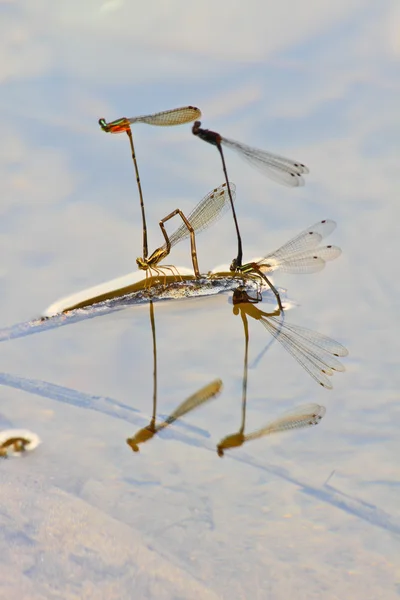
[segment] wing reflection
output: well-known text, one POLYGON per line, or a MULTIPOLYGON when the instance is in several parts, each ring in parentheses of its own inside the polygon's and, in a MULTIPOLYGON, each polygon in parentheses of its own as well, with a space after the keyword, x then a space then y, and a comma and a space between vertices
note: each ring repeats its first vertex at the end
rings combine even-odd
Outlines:
POLYGON ((196 392, 184 401, 168 416, 160 423, 156 426, 157 396, 157 355, 156 332, 153 301, 149 301, 150 313, 150 319, 152 332, 153 350, 153 413, 149 425, 141 429, 134 435, 126 440, 127 443, 135 453, 139 451, 139 445, 151 439, 156 434, 196 408, 202 405, 219 394, 223 385, 221 379, 216 379, 196 392))
POLYGON ((251 297, 243 287, 238 287, 233 294, 234 314, 240 314, 244 323, 250 317, 260 322, 274 337, 322 387, 329 389, 333 387, 328 377, 332 376, 336 372, 342 372, 346 369, 337 358, 347 356, 348 352, 345 347, 329 337, 300 326, 285 322, 284 313, 278 309, 272 312, 265 312, 255 306, 262 298, 260 293, 255 297, 251 297))
MULTIPOLYGON (((233 294, 234 314, 240 314, 243 323, 245 343, 243 379, 242 384, 242 412, 240 429, 235 433, 229 435, 222 439, 217 446, 217 453, 221 458, 226 450, 241 446, 246 442, 257 439, 270 434, 317 425, 326 413, 325 407, 317 404, 305 404, 292 409, 263 427, 245 435, 247 393, 248 371, 248 353, 249 337, 248 316, 262 321, 280 314, 279 310, 272 313, 267 313, 254 306, 263 299, 259 293, 254 297, 250 296, 243 287, 238 287, 233 294)), ((276 327, 276 340, 281 334, 285 335, 284 327, 289 327, 283 323, 283 313, 280 328, 276 327)))

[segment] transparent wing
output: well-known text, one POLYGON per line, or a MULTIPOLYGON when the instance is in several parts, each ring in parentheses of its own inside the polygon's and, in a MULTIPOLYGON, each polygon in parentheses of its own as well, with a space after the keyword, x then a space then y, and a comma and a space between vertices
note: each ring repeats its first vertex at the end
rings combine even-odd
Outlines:
POLYGON ((197 107, 187 106, 185 107, 177 108, 149 115, 133 117, 127 119, 131 124, 139 122, 157 126, 174 126, 190 122, 198 119, 201 115, 201 111, 197 107))
POLYGON ((317 425, 326 413, 325 407, 317 404, 307 404, 295 408, 285 413, 279 418, 273 421, 263 428, 255 431, 244 436, 246 441, 253 440, 269 434, 274 433, 317 425))
POLYGON ((328 389, 332 389, 332 385, 327 376, 332 376, 334 372, 343 372, 345 368, 336 357, 345 357, 348 353, 346 348, 334 340, 324 335, 302 327, 286 323, 280 318, 272 317, 262 317, 260 320, 264 326, 320 385, 328 389))
POLYGON ((316 404, 305 404, 297 407, 286 412, 282 416, 266 425, 265 427, 245 435, 245 441, 253 440, 274 433, 282 432, 290 430, 309 427, 317 425, 326 414, 326 407, 316 404))
POLYGON ((328 219, 324 219, 307 228, 276 250, 270 253, 265 256, 266 259, 273 257, 277 258, 286 257, 317 247, 324 238, 331 234, 336 227, 336 222, 328 219))
MULTIPOLYGON (((223 216, 230 207, 230 201, 228 189, 225 183, 213 190, 199 202, 187 218, 196 233, 197 234, 207 228, 213 223, 223 216)), ((185 224, 183 222, 178 229, 170 236, 169 236, 171 247, 191 235, 185 224)), ((229 182, 233 200, 235 199, 236 187, 233 183, 229 182)))
POLYGON ((332 232, 336 227, 336 221, 326 219, 318 222, 304 230, 286 243, 277 250, 268 254, 261 260, 257 263, 265 273, 276 270, 279 268, 287 272, 296 273, 310 273, 318 271, 322 269, 326 261, 333 260, 341 254, 340 248, 331 245, 319 248, 317 248, 320 242, 332 232))
POLYGON ((302 163, 269 152, 254 148, 227 138, 221 137, 221 143, 235 151, 242 157, 269 177, 277 182, 290 187, 304 186, 304 180, 302 174, 309 174, 309 169, 302 163))
POLYGON ((295 274, 307 274, 317 272, 324 268, 326 262, 336 259, 342 252, 340 248, 331 245, 306 251, 286 257, 277 258, 274 256, 267 257, 258 263, 261 272, 268 273, 279 269, 284 272, 295 274))
POLYGON ((206 402, 220 393, 223 384, 221 380, 217 379, 200 389, 187 399, 172 413, 166 418, 164 422, 156 427, 157 432, 161 428, 165 427, 206 402))

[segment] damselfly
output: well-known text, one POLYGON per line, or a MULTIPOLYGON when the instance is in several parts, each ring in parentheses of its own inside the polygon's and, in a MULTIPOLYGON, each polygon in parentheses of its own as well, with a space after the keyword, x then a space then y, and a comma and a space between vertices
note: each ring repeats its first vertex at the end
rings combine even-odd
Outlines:
MULTIPOLYGON (((251 147, 236 141, 223 137, 219 133, 209 130, 201 128, 201 121, 196 121, 193 126, 192 132, 201 139, 217 147, 221 157, 224 174, 228 183, 228 177, 222 145, 237 152, 240 156, 259 169, 272 179, 282 184, 292 187, 304 185, 304 180, 302 175, 309 173, 308 168, 302 163, 284 157, 251 147)), ((242 245, 240 233, 235 210, 232 202, 232 211, 237 235, 238 245, 238 253, 234 263, 239 267, 242 265, 242 245)))
POLYGON ((249 338, 248 315, 252 317, 251 310, 247 311, 243 306, 245 304, 253 305, 262 300, 261 295, 254 297, 249 296, 243 287, 239 287, 234 293, 233 299, 234 307, 234 314, 237 314, 237 309, 239 308, 244 330, 245 345, 243 377, 242 382, 242 412, 241 425, 239 431, 233 434, 226 436, 217 446, 217 454, 222 457, 227 449, 242 446, 245 442, 259 438, 272 433, 316 425, 321 420, 325 413, 325 408, 317 404, 310 404, 300 406, 291 410, 262 428, 245 435, 247 394, 248 368, 248 354, 249 338))
POLYGON ((143 257, 147 258, 148 251, 146 219, 140 179, 133 141, 132 133, 130 125, 137 123, 144 123, 157 126, 173 126, 188 123, 201 116, 201 112, 197 107, 187 106, 153 114, 128 118, 124 117, 108 123, 103 117, 98 121, 103 131, 110 133, 121 133, 126 132, 130 143, 132 158, 135 170, 136 178, 139 194, 142 218, 143 238, 143 257))
POLYGON ((326 262, 336 259, 341 253, 341 249, 336 246, 330 245, 318 247, 321 241, 331 233, 336 227, 335 221, 331 220, 322 220, 309 227, 287 242, 277 250, 268 254, 260 260, 239 266, 233 261, 231 267, 231 271, 238 271, 248 274, 254 273, 263 279, 269 286, 273 292, 276 298, 280 309, 282 310, 282 303, 278 292, 265 274, 278 270, 294 274, 307 274, 316 272, 323 269, 326 262))
MULTIPOLYGON (((224 214, 229 207, 229 197, 227 185, 225 183, 213 190, 202 199, 188 216, 187 218, 179 208, 175 210, 161 220, 159 224, 165 240, 165 244, 161 247, 155 250, 149 258, 141 257, 136 260, 138 267, 146 271, 154 271, 159 274, 161 268, 173 271, 173 267, 167 266, 158 267, 159 262, 167 257, 174 245, 190 236, 192 262, 194 271, 196 278, 200 277, 197 255, 195 238, 195 234, 200 232, 207 228, 224 214), (172 235, 168 236, 164 226, 164 223, 179 213, 183 223, 172 235)), ((235 184, 229 183, 232 197, 235 198, 235 184)))
POLYGON ((141 429, 133 436, 127 439, 126 442, 134 452, 139 452, 139 444, 143 443, 149 440, 161 430, 162 430, 193 410, 215 397, 220 393, 223 385, 220 379, 215 380, 203 387, 188 398, 176 409, 160 423, 156 425, 157 397, 157 355, 156 332, 153 302, 151 300, 149 304, 150 310, 150 318, 152 334, 153 352, 153 410, 151 419, 149 425, 141 429))
POLYGON ((265 426, 247 434, 244 433, 244 428, 240 430, 236 433, 226 437, 217 445, 217 451, 219 456, 223 456, 225 451, 232 448, 241 446, 245 443, 271 434, 288 431, 296 429, 311 427, 317 425, 326 414, 326 408, 318 404, 313 403, 309 404, 301 405, 289 410, 276 419, 270 422, 265 426))

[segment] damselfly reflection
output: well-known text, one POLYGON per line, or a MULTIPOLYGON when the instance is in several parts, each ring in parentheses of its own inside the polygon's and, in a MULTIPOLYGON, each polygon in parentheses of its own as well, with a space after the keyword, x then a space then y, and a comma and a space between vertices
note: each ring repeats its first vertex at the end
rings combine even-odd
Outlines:
POLYGON ((331 376, 336 372, 344 372, 345 368, 336 357, 346 357, 348 353, 346 348, 334 340, 324 335, 284 321, 284 314, 279 310, 272 312, 264 312, 254 305, 261 300, 261 293, 252 299, 243 287, 238 287, 233 294, 234 314, 253 318, 261 323, 269 331, 312 377, 316 381, 322 386, 331 390, 333 386, 327 376, 331 376))
POLYGON ((248 316, 253 316, 251 310, 247 311, 243 305, 248 304, 252 310, 256 307, 253 305, 257 303, 262 299, 261 296, 253 297, 249 296, 243 288, 238 288, 234 293, 233 299, 234 307, 234 314, 238 314, 237 308, 239 309, 243 324, 245 344, 243 377, 242 382, 242 412, 240 429, 236 433, 226 436, 217 446, 217 453, 221 458, 227 449, 241 446, 246 442, 257 439, 270 434, 317 425, 324 415, 326 411, 325 407, 315 404, 310 404, 299 406, 285 413, 277 419, 270 422, 265 426, 245 435, 247 396, 248 370, 248 355, 249 337, 248 316))
POLYGON ((153 410, 151 419, 149 425, 141 429, 133 436, 127 439, 126 442, 134 452, 139 452, 139 444, 146 442, 156 434, 196 408, 204 404, 219 394, 223 385, 221 379, 216 379, 196 392, 188 398, 176 409, 160 423, 156 426, 157 396, 157 356, 156 333, 153 302, 149 301, 150 313, 150 318, 152 333, 153 357, 153 410))
MULTIPOLYGON (((223 170, 229 190, 228 175, 222 146, 228 147, 235 151, 246 160, 261 170, 268 176, 279 183, 292 187, 296 187, 305 184, 302 175, 309 172, 308 168, 303 164, 284 157, 251 147, 236 141, 223 137, 219 133, 209 130, 201 128, 201 121, 196 121, 193 126, 192 133, 201 139, 217 147, 221 158, 223 170)), ((231 207, 236 230, 238 245, 238 251, 237 256, 234 262, 239 268, 242 264, 242 246, 241 237, 232 197, 231 199, 231 207)))
POLYGON ((277 300, 279 308, 283 310, 281 299, 279 294, 275 287, 265 274, 278 270, 294 274, 308 274, 317 272, 323 269, 327 261, 332 261, 341 255, 341 248, 331 245, 318 247, 321 241, 331 233, 336 227, 335 221, 326 219, 318 222, 303 231, 275 251, 268 254, 256 262, 251 262, 238 267, 233 260, 230 270, 250 274, 254 273, 263 279, 272 290, 277 300))
POLYGON ((143 238, 143 257, 147 258, 148 253, 147 230, 144 204, 138 168, 133 141, 132 133, 130 125, 136 123, 144 123, 156 126, 173 126, 191 122, 201 116, 201 112, 197 107, 187 106, 148 115, 128 118, 124 117, 111 122, 107 123, 104 118, 99 119, 99 124, 103 131, 111 133, 119 133, 126 132, 129 139, 131 151, 139 194, 142 218, 143 238))
POLYGON ((241 446, 245 443, 275 433, 283 432, 302 428, 306 428, 318 425, 326 413, 325 407, 321 405, 312 403, 299 406, 289 410, 280 417, 270 422, 262 428, 246 434, 244 432, 244 423, 237 433, 225 437, 217 446, 217 454, 222 457, 226 450, 241 446))
MULTIPOLYGON (((166 243, 161 247, 155 250, 149 258, 141 257, 136 260, 138 267, 146 272, 153 271, 159 275, 164 268, 174 274, 174 267, 170 265, 157 266, 161 261, 169 255, 171 248, 181 241, 190 236, 192 263, 196 279, 200 277, 197 255, 195 237, 195 233, 199 233, 207 228, 221 217, 229 207, 229 197, 226 184, 223 184, 210 192, 201 200, 187 217, 184 215, 180 209, 176 209, 160 221, 160 227, 166 243), (170 236, 166 233, 164 222, 179 214, 183 222, 179 228, 170 236)), ((235 185, 230 183, 231 193, 235 196, 235 185)), ((175 270, 178 278, 179 273, 175 270)))

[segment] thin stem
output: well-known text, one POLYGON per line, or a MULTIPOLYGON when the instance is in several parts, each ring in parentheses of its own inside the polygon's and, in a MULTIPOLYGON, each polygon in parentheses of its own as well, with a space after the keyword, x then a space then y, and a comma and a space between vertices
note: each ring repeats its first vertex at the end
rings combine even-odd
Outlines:
POLYGON ((256 273, 266 282, 275 296, 278 304, 279 310, 283 312, 283 307, 279 292, 277 290, 275 287, 265 274, 263 274, 259 268, 255 268, 256 264, 254 262, 253 268, 256 273))

